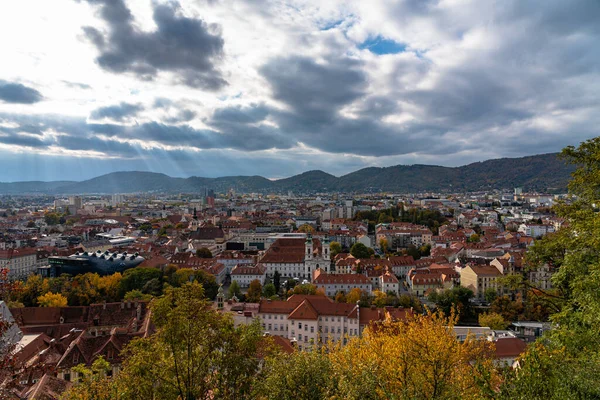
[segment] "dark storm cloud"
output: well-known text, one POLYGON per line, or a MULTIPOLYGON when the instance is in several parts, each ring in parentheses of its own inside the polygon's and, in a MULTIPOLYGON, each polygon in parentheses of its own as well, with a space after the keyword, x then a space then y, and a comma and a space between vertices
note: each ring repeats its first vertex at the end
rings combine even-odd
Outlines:
MULTIPOLYGON (((284 110, 271 110, 270 114, 282 133, 309 146, 330 152, 369 155, 381 155, 402 154, 438 146, 425 143, 427 140, 434 139, 444 133, 441 128, 432 124, 412 123, 400 128, 391 126, 382 122, 381 118, 398 111, 395 99, 379 95, 369 96, 367 75, 361 62, 350 58, 332 58, 321 64, 312 59, 297 57, 271 60, 260 71, 269 83, 274 97, 286 105, 284 110), (346 117, 340 111, 355 102, 361 102, 357 118, 346 117)), ((214 114, 219 118, 212 123, 217 126, 223 124, 222 119, 226 112, 220 111, 214 114)), ((241 123, 240 114, 228 115, 241 123)), ((258 107, 254 112, 260 115, 262 108, 258 107)), ((254 121, 250 120, 246 125, 251 125, 254 121)), ((244 115, 252 114, 247 110, 244 115)))
POLYGON ((43 97, 38 90, 28 87, 19 83, 14 83, 0 80, 0 102, 26 104, 31 104, 39 102, 43 100, 43 97))
POLYGON ((107 118, 116 121, 123 121, 131 117, 135 116, 144 109, 141 104, 134 104, 123 102, 119 103, 121 104, 102 107, 97 109, 91 112, 90 117, 93 119, 102 119, 107 118))
POLYGON ((106 34, 93 27, 85 27, 84 32, 100 53, 97 62, 103 68, 115 73, 132 72, 140 79, 149 80, 155 78, 160 71, 168 71, 175 74, 177 82, 193 87, 216 91, 227 84, 215 64, 222 58, 224 41, 217 26, 210 25, 201 20, 178 15, 179 4, 175 2, 154 5, 153 19, 157 26, 157 30, 153 32, 142 32, 133 25, 133 17, 123 0, 87 0, 93 4, 99 4, 101 8, 100 14, 109 26, 106 34))

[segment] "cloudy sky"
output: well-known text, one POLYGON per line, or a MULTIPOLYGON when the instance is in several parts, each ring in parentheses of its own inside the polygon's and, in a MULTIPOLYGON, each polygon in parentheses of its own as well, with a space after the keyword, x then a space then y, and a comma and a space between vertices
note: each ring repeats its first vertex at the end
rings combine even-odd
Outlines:
POLYGON ((487 159, 553 152, 599 134, 600 121, 600 1, 456 0, 287 0, 21 0, 0 2, 0 181, 83 179, 118 170, 149 170, 179 176, 262 175, 274 179, 318 168, 339 176, 363 167, 421 163, 454 166, 487 159))

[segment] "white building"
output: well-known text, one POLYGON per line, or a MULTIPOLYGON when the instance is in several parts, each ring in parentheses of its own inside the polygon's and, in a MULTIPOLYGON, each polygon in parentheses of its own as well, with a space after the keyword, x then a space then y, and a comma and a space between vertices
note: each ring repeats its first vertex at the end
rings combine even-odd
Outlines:
POLYGON ((31 274, 36 272, 37 266, 37 253, 36 249, 30 248, 25 249, 14 249, 0 250, 0 268, 4 268, 8 269, 8 275, 10 279, 26 279, 31 274))
POLYGON ((249 287, 251 282, 258 279, 263 286, 266 278, 266 269, 261 265, 259 264, 255 266, 238 265, 232 269, 231 274, 231 281, 237 281, 240 287, 244 288, 249 287))
POLYGON ((357 288, 371 294, 372 290, 372 284, 369 278, 361 274, 326 274, 320 269, 314 272, 313 283, 318 289, 322 288, 327 296, 333 297, 339 292, 349 293, 352 289, 357 288))

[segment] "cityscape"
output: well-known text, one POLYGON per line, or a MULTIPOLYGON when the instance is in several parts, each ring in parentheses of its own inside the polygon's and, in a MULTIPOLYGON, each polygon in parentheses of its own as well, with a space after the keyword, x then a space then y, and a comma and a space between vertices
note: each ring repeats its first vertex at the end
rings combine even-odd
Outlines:
POLYGON ((599 399, 600 395, 600 166, 598 50, 600 5, 596 0, 562 2, 443 0, 354 1, 278 0, 86 0, 55 2, 24 0, 0 5, 0 36, 6 38, 0 70, 0 400, 56 400, 478 399, 599 399))

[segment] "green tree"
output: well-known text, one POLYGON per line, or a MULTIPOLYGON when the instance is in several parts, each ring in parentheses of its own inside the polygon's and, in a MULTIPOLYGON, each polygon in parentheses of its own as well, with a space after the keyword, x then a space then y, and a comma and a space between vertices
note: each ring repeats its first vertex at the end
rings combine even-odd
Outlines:
POLYGON ((342 252, 342 247, 340 243, 335 241, 332 241, 330 244, 330 252, 331 258, 333 258, 338 254, 342 252))
POLYGON ((239 299, 241 295, 241 289, 239 283, 235 280, 233 280, 228 290, 228 296, 231 300, 234 296, 239 299))
POLYGON ((351 247, 350 252, 351 255, 356 258, 370 258, 369 248, 362 243, 358 242, 351 247))
POLYGON ((331 398, 335 388, 335 377, 331 362, 321 351, 302 351, 289 354, 278 354, 268 358, 255 388, 256 398, 268 400, 294 400, 298 399, 309 400, 318 400, 331 398))
POLYGON ((270 298, 276 295, 277 292, 274 284, 273 283, 269 283, 265 285, 263 289, 263 296, 266 298, 270 298))
POLYGON ((128 301, 137 300, 150 300, 152 297, 152 295, 146 294, 139 290, 133 290, 131 291, 126 293, 123 299, 128 301))
POLYGON ((51 226, 59 224, 61 218, 59 214, 50 212, 45 214, 44 219, 46 224, 51 226))
POLYGON ((212 308, 210 303, 205 300, 202 286, 196 282, 188 283, 179 288, 167 288, 163 297, 156 299, 151 303, 152 321, 156 327, 156 333, 150 337, 134 340, 127 346, 121 372, 116 379, 121 399, 232 399, 248 398, 259 367, 258 351, 263 339, 258 321, 236 328, 231 317, 212 308))
POLYGON ((212 253, 208 248, 204 247, 203 248, 197 249, 196 254, 197 257, 202 258, 211 258, 213 257, 212 253))
POLYGON ((460 286, 451 289, 447 289, 440 292, 433 292, 428 296, 428 300, 436 304, 436 305, 445 315, 449 316, 456 311, 460 321, 464 321, 472 316, 472 308, 470 304, 470 299, 474 297, 473 291, 467 288, 460 286))
MULTIPOLYGON (((580 144, 577 148, 569 145, 561 154, 568 162, 577 166, 569 186, 570 199, 555 206, 556 214, 567 222, 559 231, 535 242, 526 255, 526 269, 533 270, 550 266, 557 271, 551 276, 555 290, 551 292, 538 289, 525 291, 527 296, 545 293, 555 311, 550 317, 554 327, 545 337, 530 349, 520 362, 521 368, 511 379, 507 379, 502 392, 504 398, 559 399, 574 398, 585 399, 600 398, 600 297, 597 292, 600 285, 600 221, 599 207, 600 198, 600 136, 580 144)), ((529 289, 531 284, 526 280, 522 280, 523 289, 529 289)))
POLYGON ((251 280, 248 290, 246 294, 246 299, 248 302, 255 303, 259 302, 261 298, 262 290, 262 285, 258 279, 256 279, 252 281, 251 280))
POLYGON ((91 368, 86 367, 83 363, 72 369, 79 374, 80 380, 60 397, 64 400, 81 400, 85 399, 104 400, 110 400, 116 398, 117 393, 116 385, 106 374, 113 369, 111 365, 105 360, 103 356, 99 356, 92 364, 91 368))
POLYGON ((485 290, 484 295, 486 302, 490 303, 490 304, 494 302, 498 296, 497 291, 493 288, 489 288, 485 290))
POLYGON ((157 279, 162 281, 162 273, 159 269, 136 267, 125 271, 119 285, 119 292, 122 298, 127 292, 134 290, 142 290, 147 282, 153 279, 157 279))

